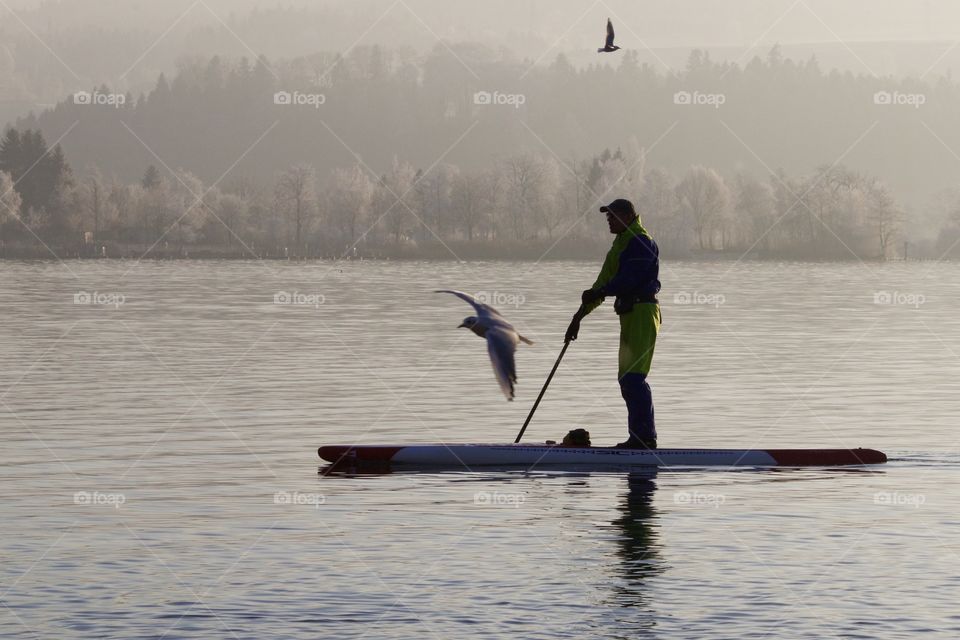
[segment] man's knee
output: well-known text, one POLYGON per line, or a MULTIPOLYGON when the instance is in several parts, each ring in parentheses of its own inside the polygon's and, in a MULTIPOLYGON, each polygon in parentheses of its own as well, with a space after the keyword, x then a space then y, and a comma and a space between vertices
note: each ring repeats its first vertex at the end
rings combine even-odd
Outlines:
POLYGON ((637 372, 628 372, 621 375, 619 379, 621 390, 624 395, 629 394, 635 394, 639 392, 645 392, 650 388, 646 380, 648 374, 637 372))

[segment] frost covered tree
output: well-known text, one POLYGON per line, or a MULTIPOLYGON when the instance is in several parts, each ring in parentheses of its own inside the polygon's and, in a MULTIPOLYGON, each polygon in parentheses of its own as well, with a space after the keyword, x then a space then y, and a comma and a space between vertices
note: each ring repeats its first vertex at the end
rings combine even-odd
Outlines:
POLYGON ((315 186, 315 170, 308 165, 293 165, 278 176, 274 191, 275 201, 277 210, 288 220, 293 229, 293 245, 298 256, 304 252, 303 237, 305 229, 314 215, 316 201, 315 186))
POLYGON ((903 214, 889 190, 881 181, 874 179, 867 186, 866 198, 868 210, 867 217, 875 239, 877 243, 879 257, 883 259, 890 257, 892 246, 901 230, 903 214))
POLYGON ((698 248, 702 250, 715 248, 714 235, 722 216, 726 213, 730 200, 730 192, 720 175, 714 170, 699 166, 693 166, 688 170, 676 188, 676 192, 680 211, 691 220, 698 248))
POLYGON ((531 219, 540 206, 538 200, 541 196, 541 192, 543 176, 543 166, 539 159, 529 154, 519 154, 506 159, 501 166, 504 176, 504 184, 509 215, 510 231, 515 240, 528 240, 528 229, 534 227, 531 219))
MULTIPOLYGON (((326 207, 331 224, 336 227, 342 240, 351 248, 367 235, 368 229, 363 226, 370 223, 371 208, 375 186, 366 171, 359 164, 348 168, 335 170, 326 193, 326 207)), ((374 214, 380 216, 382 211, 374 214)))
POLYGON ((16 191, 13 179, 10 174, 4 171, 0 171, 0 246, 2 246, 5 238, 4 230, 8 222, 19 220, 22 201, 20 194, 16 191))
POLYGON ((392 236, 394 243, 399 243, 403 237, 411 237, 414 229, 418 226, 417 215, 414 209, 411 205, 413 188, 417 173, 413 166, 394 157, 390 170, 379 179, 375 192, 373 208, 382 216, 382 222, 389 236, 392 236))
POLYGON ((738 233, 739 242, 748 249, 758 246, 766 250, 770 250, 772 238, 770 232, 776 223, 774 215, 775 203, 773 191, 769 183, 762 181, 751 175, 738 173, 734 182, 734 211, 733 224, 738 233))

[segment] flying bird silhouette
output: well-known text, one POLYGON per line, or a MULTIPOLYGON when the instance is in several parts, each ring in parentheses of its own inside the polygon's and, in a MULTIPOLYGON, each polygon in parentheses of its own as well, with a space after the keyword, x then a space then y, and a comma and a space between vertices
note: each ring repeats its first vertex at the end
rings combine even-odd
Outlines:
POLYGON ((467 328, 479 336, 485 338, 492 367, 500 387, 509 402, 514 399, 514 388, 517 381, 515 361, 516 346, 520 341, 532 346, 532 341, 519 334, 509 322, 494 308, 478 301, 471 295, 455 290, 437 290, 436 293, 450 293, 467 302, 474 308, 476 315, 466 317, 457 328, 467 328))
POLYGON ((598 53, 611 52, 621 49, 619 46, 614 45, 614 41, 615 35, 611 20, 608 18, 606 30, 605 47, 597 49, 598 53))

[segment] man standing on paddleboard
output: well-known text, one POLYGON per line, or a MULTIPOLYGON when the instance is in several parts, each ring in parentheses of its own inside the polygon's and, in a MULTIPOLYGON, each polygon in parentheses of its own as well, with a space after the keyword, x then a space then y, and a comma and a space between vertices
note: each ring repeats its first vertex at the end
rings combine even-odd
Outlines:
POLYGON ((606 215, 610 232, 615 235, 612 246, 607 254, 599 275, 592 287, 582 293, 581 303, 566 332, 565 342, 577 340, 581 320, 604 301, 607 296, 615 296, 614 309, 620 320, 619 358, 618 375, 621 393, 627 405, 629 438, 616 447, 656 449, 656 433, 651 389, 646 379, 651 367, 656 338, 661 322, 660 308, 656 295, 660 290, 659 273, 659 249, 652 237, 642 226, 630 200, 618 199, 599 209, 606 215))

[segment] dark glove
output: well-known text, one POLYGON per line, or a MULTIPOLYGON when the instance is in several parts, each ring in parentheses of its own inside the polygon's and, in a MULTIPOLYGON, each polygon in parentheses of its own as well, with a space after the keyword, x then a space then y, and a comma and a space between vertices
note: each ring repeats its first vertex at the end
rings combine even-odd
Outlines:
POLYGON ((581 317, 579 315, 575 315, 569 325, 565 335, 565 343, 568 343, 577 339, 581 321, 581 317))
POLYGON ((597 289, 588 289, 583 292, 581 297, 582 305, 586 306, 591 304, 599 300, 602 300, 605 296, 601 290, 597 289))

